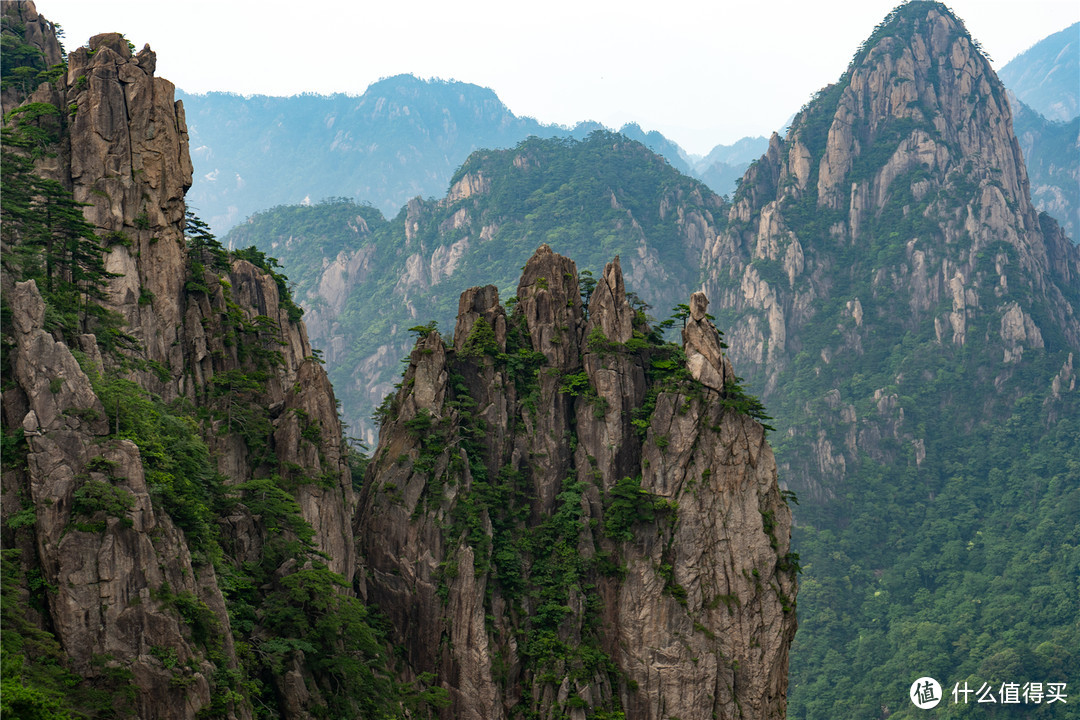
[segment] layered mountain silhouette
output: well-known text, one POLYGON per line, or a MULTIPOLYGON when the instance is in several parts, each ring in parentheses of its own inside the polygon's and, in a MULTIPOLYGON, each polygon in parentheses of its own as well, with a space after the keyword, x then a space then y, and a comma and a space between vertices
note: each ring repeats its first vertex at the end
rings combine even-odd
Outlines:
MULTIPOLYGON (((463 82, 421 79, 401 74, 372 84, 362 95, 268 97, 210 93, 201 96, 179 93, 187 112, 196 179, 188 200, 214 229, 223 233, 255 212, 277 205, 319 201, 336 196, 372 204, 390 217, 411 198, 439 196, 446 192, 448 179, 471 152, 483 148, 509 148, 530 136, 583 138, 603 125, 586 121, 570 127, 543 124, 532 118, 515 116, 490 89, 463 82)), ((630 123, 622 132, 654 149, 680 171, 706 180, 717 193, 729 193, 751 160, 765 148, 766 138, 746 138, 731 148, 720 146, 706 158, 694 158, 661 134, 630 123)))
MULTIPOLYGON (((960 20, 944 4, 914 0, 891 12, 856 51, 846 72, 799 111, 785 136, 771 136, 727 199, 679 170, 746 161, 743 147, 689 159, 662 137, 629 125, 622 134, 588 126, 541 139, 483 88, 394 77, 363 98, 218 98, 237 118, 231 127, 176 103, 149 47, 136 53, 114 32, 69 55, 66 73, 43 67, 56 30, 30 3, 4 3, 5 62, 12 47, 28 58, 19 88, 5 63, 5 105, 31 100, 6 118, 3 210, 4 714, 168 717, 619 717, 916 718, 909 685, 929 675, 949 690, 985 686, 1003 709, 1005 688, 1067 686, 1080 662, 1080 387, 1080 248, 1033 201, 1032 163, 1058 178, 1054 156, 1035 149, 1070 137, 1051 121, 1027 122, 960 20), (260 162, 313 187, 329 174, 331 201, 275 206, 232 228, 224 247, 187 209, 189 135, 200 163, 235 148, 251 165, 196 170, 239 210, 252 187, 275 203, 260 162), (347 199, 358 179, 306 164, 330 151, 392 181, 396 212, 347 199), (441 148, 431 199, 393 165, 420 167, 430 147, 441 148), (368 444, 369 459, 347 449, 340 420, 368 444), (476 128, 492 129, 502 149, 474 149, 476 128), (367 122, 395 140, 372 144, 353 129, 367 122)), ((1015 709, 1026 717, 1056 717, 1060 706, 1028 699, 1015 709)))
POLYGON ((1001 80, 1021 101, 1051 121, 1066 122, 1080 116, 1080 63, 1076 60, 1080 54, 1080 21, 1045 38, 1007 63, 999 73, 1001 80))

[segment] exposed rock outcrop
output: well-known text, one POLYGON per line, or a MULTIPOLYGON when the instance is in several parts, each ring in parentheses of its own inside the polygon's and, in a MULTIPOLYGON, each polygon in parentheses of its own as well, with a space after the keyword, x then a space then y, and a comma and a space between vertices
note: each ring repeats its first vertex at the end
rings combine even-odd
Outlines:
MULTIPOLYGON (((279 277, 260 257, 231 258, 211 241, 194 250, 186 241, 184 195, 192 180, 183 108, 168 81, 154 77, 156 58, 148 46, 134 55, 121 34, 98 35, 69 55, 66 74, 38 87, 29 100, 58 107, 49 129, 60 141, 37 161, 37 172, 69 188, 101 240, 105 269, 114 275, 103 289, 103 308, 122 320, 127 343, 99 349, 106 339, 57 327, 35 282, 13 283, 5 256, 4 299, 13 320, 6 327, 4 428, 21 428, 26 444, 25 460, 4 465, 4 518, 22 507, 37 518, 14 533, 5 526, 3 542, 23 548, 22 564, 53 589, 36 621, 54 634, 75 673, 95 687, 109 677, 131 677, 133 711, 140 718, 194 718, 210 712, 232 718, 251 717, 253 700, 238 682, 244 671, 237 661, 225 596, 243 569, 268 561, 265 550, 284 535, 343 583, 340 592, 349 594, 357 563, 351 525, 355 501, 334 394, 279 277), (175 432, 203 434, 186 448, 138 446, 147 439, 126 429, 126 394, 144 414, 166 413, 175 432), (269 482, 293 504, 299 517, 286 529, 269 524, 244 489, 252 481, 269 482), (170 454, 207 452, 221 476, 181 477, 170 454), (214 530, 200 505, 226 498, 229 512, 214 530), (94 384, 110 384, 117 400, 104 408, 94 384), (219 582, 216 569, 224 568, 231 580, 219 582)), ((327 700, 301 653, 289 653, 292 670, 272 679, 285 717, 304 718, 327 700)), ((275 592, 296 572, 313 568, 287 556, 270 571, 272 582, 251 592, 275 592)), ((244 620, 245 643, 259 645, 275 632, 252 614, 244 620)), ((31 26, 52 30, 29 3, 3 3, 6 16, 15 5, 31 26)), ((84 311, 79 321, 85 329, 96 328, 84 311)))
POLYGON ((141 717, 192 718, 209 702, 214 666, 170 604, 171 593, 187 594, 208 609, 229 664, 235 669, 230 623, 212 565, 194 564, 184 535, 151 498, 138 448, 129 440, 110 437, 104 408, 70 350, 43 330, 45 306, 33 282, 18 283, 7 298, 14 315, 14 388, 4 394, 4 425, 21 425, 27 441, 26 482, 35 516, 36 555, 43 579, 56 590, 48 595, 50 625, 65 649, 73 672, 91 679, 105 676, 110 668, 131 671, 137 691, 132 709, 141 717), (90 510, 85 498, 91 489, 118 497, 112 510, 90 510), (173 670, 152 655, 153 648, 169 648, 181 665, 173 670), (17 412, 28 407, 22 419, 17 412))
MULTIPOLYGON (((1005 90, 959 19, 938 2, 909 2, 894 10, 860 49, 839 82, 823 90, 796 116, 786 138, 772 137, 767 153, 748 171, 732 203, 727 226, 702 253, 709 277, 703 285, 721 316, 737 318, 727 330, 731 357, 767 400, 786 394, 779 386, 797 372, 823 373, 839 358, 861 358, 872 349, 875 337, 927 334, 943 347, 968 348, 991 337, 999 381, 1008 377, 1025 351, 1049 349, 1048 336, 1058 337, 1066 347, 1080 347, 1080 320, 1073 306, 1079 254, 1049 218, 1039 216, 1031 202, 1029 183, 1005 90)), ((859 430, 832 428, 827 450, 813 428, 791 428, 821 450, 814 461, 804 452, 796 477, 811 477, 813 465, 843 474, 858 463, 859 450, 876 453, 874 441, 865 446, 840 442, 847 434, 917 442, 911 430, 870 413, 853 422, 859 430), (852 448, 841 463, 842 445, 852 448)), ((811 425, 832 426, 823 416, 814 416, 811 425)))
POLYGON ((5 40, 5 53, 19 54, 21 60, 29 70, 25 76, 13 77, 9 84, 5 71, 5 81, 0 102, 0 115, 5 115, 24 100, 37 85, 36 78, 37 73, 59 65, 63 60, 63 52, 57 37, 55 25, 39 14, 33 0, 7 1, 0 6, 5 40), (10 46, 7 41, 14 41, 10 46), (31 57, 21 57, 25 54, 31 57))
POLYGON ((735 376, 730 364, 723 355, 723 349, 727 346, 722 343, 716 330, 706 315, 708 300, 704 293, 696 292, 690 298, 690 316, 683 330, 683 341, 689 369, 693 377, 704 385, 718 392, 724 392, 725 383, 734 381, 735 376))
POLYGON ((587 315, 579 297, 575 263, 542 246, 524 267, 515 312, 507 319, 493 286, 464 292, 452 345, 430 331, 415 344, 400 390, 390 403, 362 496, 356 530, 367 569, 367 599, 384 609, 415 673, 433 673, 451 696, 446 718, 503 718, 524 711, 546 718, 619 708, 633 718, 780 718, 785 713, 787 650, 795 630, 795 575, 789 552, 790 513, 777 487, 775 464, 760 423, 729 408, 723 378, 732 375, 717 332, 705 316, 706 298, 695 293, 685 337, 690 367, 677 367, 679 354, 650 335, 627 301, 619 260, 608 265, 592 293, 587 315))

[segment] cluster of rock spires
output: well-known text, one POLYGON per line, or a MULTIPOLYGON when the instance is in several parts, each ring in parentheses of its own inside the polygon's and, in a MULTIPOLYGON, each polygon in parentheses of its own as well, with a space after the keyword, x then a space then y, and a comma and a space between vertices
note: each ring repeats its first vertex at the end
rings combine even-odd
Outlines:
POLYGON ((632 350, 636 324, 617 260, 607 266, 584 312, 574 263, 542 246, 524 267, 514 312, 508 319, 493 285, 462 294, 452 348, 433 332, 418 341, 382 432, 361 500, 357 526, 368 600, 385 610, 416 672, 434 672, 451 690, 452 718, 512 717, 523 709, 548 717, 585 718, 587 709, 621 708, 632 718, 783 717, 786 701, 787 650, 795 631, 795 576, 789 552, 790 513, 776 483, 775 464, 760 423, 723 406, 724 379, 733 377, 716 330, 705 316, 705 296, 696 293, 683 337, 698 392, 656 392, 649 349, 632 350), (558 569, 568 584, 554 601, 536 589, 551 581, 543 540, 553 519, 568 514, 575 519, 572 533, 560 539, 579 557, 573 570, 558 569), (626 535, 612 530, 612 498, 625 479, 638 479, 634 492, 650 508, 626 535), (521 351, 541 354, 543 368, 530 387, 501 359, 521 351), (553 601, 560 618, 549 631, 564 653, 552 661, 537 649, 553 601), (655 405, 642 434, 632 421, 652 389, 655 405), (495 501, 482 500, 495 481, 509 484, 495 501), (599 654, 605 662, 582 660, 583 648, 599 654), (480 352, 469 344, 477 336, 490 338, 480 352))
MULTIPOLYGON (((275 361, 260 391, 244 399, 265 408, 267 457, 256 454, 229 422, 211 414, 200 430, 227 489, 286 470, 301 479, 289 489, 327 567, 343 579, 341 593, 356 593, 388 618, 392 643, 403 643, 402 681, 430 674, 451 700, 439 717, 509 717, 526 710, 551 718, 620 708, 631 718, 784 717, 788 652, 795 629, 796 567, 789 545, 790 517, 761 424, 725 404, 733 374, 698 294, 683 334, 691 377, 659 389, 650 360, 660 356, 627 301, 618 260, 608 266, 585 313, 573 262, 542 247, 524 269, 515 310, 508 316, 492 286, 464 293, 452 347, 433 332, 420 339, 388 414, 359 499, 354 492, 332 389, 307 340, 303 323, 291 318, 274 276, 245 260, 233 259, 219 277, 193 262, 184 237, 184 194, 192 182, 184 114, 168 81, 154 77, 155 55, 148 47, 133 55, 122 35, 105 34, 69 54, 65 77, 40 87, 30 99, 63 109, 60 151, 38 163, 37 171, 70 189, 100 233, 121 233, 127 240, 105 250, 110 280, 105 306, 121 315, 138 348, 123 376, 163 400, 210 407, 229 374, 247 369, 234 326, 275 361), (550 563, 574 560, 555 578, 550 563), (613 520, 620 497, 626 519, 613 520)), ((21 549, 20 563, 51 589, 29 620, 56 636, 72 672, 94 685, 118 669, 131 674, 134 714, 144 719, 205 717, 223 672, 242 667, 220 576, 156 500, 139 446, 114 434, 91 377, 118 370, 89 334, 72 347, 46 328, 45 305, 34 282, 13 283, 5 273, 3 292, 10 314, 11 370, 3 395, 3 425, 24 430, 26 463, 3 474, 4 547, 21 549), (74 513, 75 491, 91 481, 130 497, 130 507, 81 524, 74 513), (220 640, 215 657, 175 599, 185 596, 220 640), (29 509, 35 521, 14 531, 7 520, 29 509)), ((228 516, 216 518, 226 566, 256 563, 275 532, 239 496, 228 516)), ((273 681, 281 717, 309 718, 323 705, 317 678, 297 649, 273 681)), ((239 689, 213 712, 232 719, 252 716, 251 700, 239 689)), ((29 1, 2 6, 49 29, 29 1)), ((300 569, 287 561, 275 572, 272 586, 300 569)))

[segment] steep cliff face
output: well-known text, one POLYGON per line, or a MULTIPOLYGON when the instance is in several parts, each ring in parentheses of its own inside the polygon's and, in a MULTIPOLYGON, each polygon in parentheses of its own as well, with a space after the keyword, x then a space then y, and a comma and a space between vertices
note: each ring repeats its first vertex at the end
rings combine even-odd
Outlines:
POLYGON ((784 717, 787 649, 795 630, 795 565, 789 551, 790 513, 776 483, 775 464, 760 423, 736 411, 738 392, 721 380, 732 375, 717 332, 703 313, 707 300, 696 295, 685 333, 687 354, 653 336, 627 301, 619 261, 607 265, 584 309, 575 264, 542 246, 524 267, 515 304, 507 315, 492 285, 463 293, 452 344, 429 330, 417 341, 399 391, 384 405, 379 445, 368 471, 356 528, 366 566, 366 598, 384 609, 414 671, 433 673, 452 699, 444 718, 602 716, 620 709, 634 718, 784 717))
POLYGON ((796 117, 786 138, 773 137, 765 155, 748 171, 732 203, 727 225, 705 249, 706 289, 727 336, 734 365, 762 392, 778 427, 773 441, 782 477, 800 496, 795 541, 808 565, 800 597, 800 630, 792 649, 789 714, 794 717, 876 717, 903 713, 914 657, 956 680, 1005 683, 1007 675, 1068 674, 1038 654, 1074 646, 1075 607, 1045 617, 1021 637, 1008 629, 1038 613, 1040 592, 1070 593, 1072 579, 1053 580, 1052 566, 1071 548, 1074 526, 1052 532, 1080 492, 1076 476, 1078 397, 1071 377, 1080 345, 1080 254, 1050 217, 1036 214, 1006 92, 958 18, 940 3, 911 1, 900 6, 875 29, 838 82, 820 92, 796 117), (980 638, 1003 638, 993 649, 973 651, 980 638), (1032 565, 1037 548, 1049 548, 1046 565, 1032 565), (1016 658, 1005 672, 1002 657, 1016 658))
MULTIPOLYGON (((730 327, 731 354, 743 373, 765 388, 765 397, 783 396, 780 383, 817 365, 816 377, 829 377, 838 358, 866 357, 885 336, 929 334, 938 347, 951 346, 998 356, 991 372, 1001 386, 1026 349, 1080 349, 1080 321, 1075 310, 1080 253, 1039 217, 1030 200, 1029 183, 1005 91, 960 21, 938 2, 911 2, 893 11, 864 44, 839 82, 824 90, 798 114, 786 139, 772 138, 768 152, 749 170, 733 203, 728 226, 703 252, 709 278, 704 285, 730 327)), ((852 397, 825 411, 851 427, 847 447, 822 437, 815 453, 818 470, 842 477, 864 448, 882 459, 880 437, 915 444, 921 440, 883 405, 857 420, 852 397)), ((883 386, 869 390, 883 397, 895 391, 883 386)), ((889 385, 903 386, 902 372, 889 385)))
MULTIPOLYGON (((36 172, 69 190, 96 234, 78 240, 80 252, 101 256, 107 284, 90 290, 69 325, 57 324, 54 284, 69 279, 63 272, 17 259, 30 242, 15 215, 5 234, 4 545, 21 548, 21 567, 47 587, 36 622, 54 634, 75 673, 89 686, 117 693, 137 716, 149 718, 250 717, 253 703, 272 700, 286 717, 307 717, 310 708, 330 702, 299 646, 274 655, 266 641, 300 632, 274 625, 259 603, 297 591, 298 572, 310 583, 324 571, 334 577, 323 603, 333 604, 333 582, 349 588, 356 564, 350 524, 354 499, 333 392, 307 341, 306 332, 280 278, 260 253, 228 255, 210 236, 192 237, 183 199, 192 179, 183 106, 173 100, 173 84, 154 76, 155 56, 148 46, 134 55, 121 34, 105 34, 69 54, 66 75, 40 86, 29 99, 31 111, 11 119, 57 140, 36 158, 36 172), (236 657, 233 634, 244 639, 247 657, 236 657)), ((4 3, 4 13, 33 11, 31 3, 4 3)))
POLYGON ((193 561, 185 536, 152 498, 138 447, 128 439, 111 437, 104 407, 70 349, 43 330, 45 306, 34 282, 26 282, 5 293, 14 314, 14 388, 4 392, 4 425, 22 428, 27 443, 25 472, 5 474, 5 515, 18 508, 32 508, 35 517, 33 538, 18 538, 27 550, 26 567, 36 569, 51 588, 46 615, 74 673, 100 685, 111 669, 128 673, 137 692, 127 708, 140 717, 191 718, 211 701, 211 679, 216 668, 209 658, 210 649, 195 641, 196 622, 217 626, 223 670, 237 666, 229 623, 213 566, 193 561), (173 597, 186 598, 207 615, 186 617, 170 607, 173 597), (168 649, 178 665, 168 668, 153 650, 168 649))

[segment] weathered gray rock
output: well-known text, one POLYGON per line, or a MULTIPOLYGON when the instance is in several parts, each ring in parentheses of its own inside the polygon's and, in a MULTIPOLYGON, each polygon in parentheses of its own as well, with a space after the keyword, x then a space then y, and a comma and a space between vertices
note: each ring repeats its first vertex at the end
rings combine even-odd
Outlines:
POLYGON ((235 665, 229 618, 211 564, 195 565, 183 534, 152 502, 138 448, 130 440, 103 440, 109 430, 102 404, 67 346, 43 331, 44 304, 33 281, 17 284, 8 298, 15 328, 14 379, 31 406, 22 423, 29 447, 25 480, 36 515, 35 530, 36 548, 43 578, 56 590, 48 594, 50 623, 75 672, 90 679, 105 671, 96 660, 109 656, 108 666, 131 670, 136 688, 135 711, 140 718, 189 719, 208 703, 214 666, 192 639, 191 630, 170 603, 169 593, 189 593, 210 610, 224 655, 235 665), (125 498, 129 508, 120 516, 77 513, 76 491, 88 483, 98 483, 125 498), (153 647, 173 649, 180 664, 171 670, 150 652, 153 647))
MULTIPOLYGON (((274 277, 247 261, 224 262, 206 253, 191 258, 184 236, 184 194, 192 180, 183 107, 173 99, 173 84, 154 76, 156 57, 148 46, 134 56, 123 35, 109 33, 70 53, 67 77, 38 88, 30 100, 55 104, 67 120, 58 153, 39 162, 37 171, 69 187, 106 244, 105 267, 118 275, 108 283, 104 306, 119 313, 137 344, 123 364, 116 354, 98 352, 99 338, 85 334, 68 339, 86 355, 84 372, 59 334, 44 332, 45 306, 33 283, 8 284, 5 265, 5 300, 12 306, 14 386, 3 395, 3 421, 22 426, 29 445, 27 468, 4 476, 5 519, 9 499, 30 498, 39 518, 30 531, 26 564, 39 563, 43 581, 59 588, 40 623, 54 632, 78 674, 91 679, 101 674, 100 658, 133 673, 138 717, 190 719, 207 712, 211 691, 222 690, 217 671, 237 668, 229 620, 212 563, 193 550, 160 504, 161 489, 152 497, 138 447, 114 436, 87 373, 119 375, 167 401, 182 399, 205 407, 204 438, 229 485, 285 473, 327 566, 350 585, 357 567, 352 524, 355 497, 333 391, 308 342, 304 325, 293 318, 274 277), (260 391, 245 390, 255 418, 268 423, 264 454, 252 453, 249 438, 214 412, 238 399, 224 396, 215 382, 223 373, 253 373, 260 391), (131 506, 118 514, 76 512, 75 492, 91 481, 131 506), (197 642, 171 598, 185 593, 208 610, 210 640, 197 642), (175 651, 179 663, 167 669, 160 654, 175 651), (210 645, 218 646, 217 667, 210 661, 210 645)), ((268 529, 240 502, 220 524, 230 563, 260 562, 268 529)), ((299 655, 292 675, 281 677, 278 690, 286 717, 307 718, 311 706, 325 703, 299 655)), ((251 704, 240 701, 225 709, 227 717, 250 718, 251 704)), ((295 562, 278 569, 279 575, 298 569, 295 562)))
POLYGON ((617 257, 605 267, 602 279, 598 280, 597 284, 589 298, 589 317, 586 329, 586 337, 597 327, 610 342, 625 343, 631 339, 633 331, 634 312, 626 298, 626 291, 620 261, 617 257))
MULTIPOLYGON (((648 351, 628 343, 637 333, 618 261, 609 264, 596 286, 587 319, 576 304, 577 279, 573 264, 542 246, 525 267, 515 315, 504 319, 493 288, 473 288, 462 295, 453 351, 433 332, 418 340, 399 390, 392 400, 362 494, 356 532, 364 561, 367 599, 384 610, 414 673, 433 673, 452 701, 441 717, 507 718, 524 706, 541 717, 586 717, 591 708, 620 708, 633 718, 783 718, 786 703, 787 652, 795 629, 795 577, 789 549, 790 512, 778 492, 775 463, 760 424, 722 406, 723 381, 655 392, 655 410, 636 426, 649 386, 644 369, 648 351), (546 365, 522 374, 494 355, 469 352, 466 340, 482 317, 505 329, 499 340, 513 336, 544 357, 546 365), (616 485, 636 476, 648 501, 649 517, 609 536, 605 523, 616 485), (552 590, 542 570, 553 516, 576 518, 561 538, 580 566, 552 590), (543 615, 567 611, 550 640, 567 647, 551 665, 540 661, 534 639, 543 615), (575 646, 611 659, 583 673, 575 646), (603 573, 601 558, 621 569, 603 573)), ((720 378, 731 372, 701 294, 694 294, 686 352, 720 378)))
POLYGON ((104 435, 108 429, 103 406, 91 387, 89 380, 68 348, 43 330, 45 305, 33 280, 15 284, 15 290, 6 298, 12 309, 17 351, 14 366, 20 387, 29 401, 28 414, 20 423, 26 432, 36 435, 58 431, 83 429, 91 435, 104 435))
POLYGON ((689 369, 693 377, 704 385, 718 392, 723 392, 725 383, 734 380, 735 376, 730 365, 723 356, 723 346, 718 332, 706 315, 709 301, 703 292, 695 292, 690 299, 690 315, 682 332, 683 341, 689 369))
POLYGON ((518 287, 518 307, 524 316, 534 350, 543 353, 551 366, 567 371, 578 366, 583 326, 583 312, 580 299, 576 268, 572 260, 555 254, 547 245, 543 243, 525 265, 518 287))
MULTIPOLYGON (((41 69, 45 70, 63 62, 63 52, 57 37, 55 25, 39 14, 33 0, 4 0, 0 5, 0 12, 12 25, 23 28, 22 41, 34 48, 41 53, 40 60, 41 69)), ((15 82, 4 88, 0 100, 0 115, 5 115, 12 109, 23 102, 28 94, 15 82)))
POLYGON ((645 366, 642 359, 629 353, 621 346, 633 338, 634 312, 627 299, 620 261, 617 257, 613 262, 607 264, 589 300, 589 310, 586 326, 587 341, 582 361, 591 388, 595 390, 595 399, 587 394, 579 399, 575 410, 579 447, 575 460, 578 466, 587 466, 591 456, 600 475, 600 488, 606 491, 623 477, 636 475, 640 464, 640 449, 633 424, 634 412, 644 401, 646 390, 645 366))
POLYGON ((492 331, 492 339, 501 353, 506 351, 506 313, 499 304, 498 291, 494 285, 468 289, 461 295, 454 334, 454 348, 457 353, 462 353, 478 319, 482 319, 492 331))

